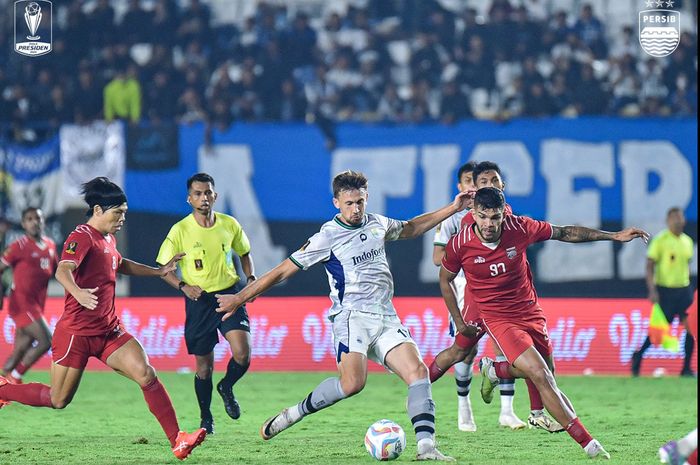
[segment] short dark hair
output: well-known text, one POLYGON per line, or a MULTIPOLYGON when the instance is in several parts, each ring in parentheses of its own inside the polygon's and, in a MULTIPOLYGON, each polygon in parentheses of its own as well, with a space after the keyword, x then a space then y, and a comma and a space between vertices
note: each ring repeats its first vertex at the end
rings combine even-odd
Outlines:
POLYGON ((39 207, 29 206, 25 208, 24 208, 21 213, 21 219, 24 220, 26 215, 30 213, 30 212, 37 211, 37 212, 42 209, 39 207))
POLYGON ((502 175, 500 168, 496 163, 489 161, 484 161, 477 164, 473 171, 473 179, 476 184, 477 177, 484 172, 489 171, 493 171, 497 172, 501 177, 502 175))
POLYGON ((476 167, 478 163, 475 161, 469 161, 461 166, 458 171, 457 176, 457 181, 460 182, 462 177, 463 173, 467 172, 473 172, 476 167))
POLYGON ((193 183, 196 182, 211 183, 212 187, 215 187, 215 183, 213 177, 206 173, 201 172, 193 175, 187 180, 187 190, 189 191, 193 183))
POLYGON ((93 216, 94 207, 98 205, 105 211, 111 208, 115 208, 127 202, 127 197, 123 190, 116 184, 112 182, 106 177, 97 177, 81 185, 81 193, 89 207, 85 215, 89 218, 93 216))
POLYGON ((352 190, 367 189, 368 185, 368 181, 363 173, 350 170, 347 170, 340 173, 334 177, 332 185, 333 189, 333 196, 338 199, 340 192, 347 190, 352 190))
POLYGON ((501 210, 505 208, 505 199, 503 193, 498 189, 491 187, 485 187, 478 190, 477 191, 474 198, 474 207, 475 209, 480 206, 486 209, 499 209, 501 210))
POLYGON ((675 206, 670 208, 669 208, 667 212, 667 218, 673 214, 676 213, 682 213, 682 209, 679 207, 675 206))

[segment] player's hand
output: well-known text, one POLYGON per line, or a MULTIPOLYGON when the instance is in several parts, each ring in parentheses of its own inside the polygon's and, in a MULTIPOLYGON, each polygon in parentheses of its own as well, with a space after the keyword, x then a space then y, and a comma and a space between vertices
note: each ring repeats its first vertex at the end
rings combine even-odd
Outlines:
POLYGON ((613 237, 614 240, 622 242, 628 242, 636 238, 641 238, 646 245, 650 238, 650 234, 641 229, 634 227, 630 227, 614 234, 613 237))
POLYGON ((164 276, 171 272, 175 271, 177 268, 177 263, 187 254, 183 253, 179 253, 174 256, 164 265, 159 269, 160 273, 160 276, 164 276))
POLYGON ((98 299, 95 293, 99 288, 98 287, 90 289, 81 289, 72 295, 80 305, 90 310, 94 310, 97 306, 98 302, 98 299))
POLYGON ((221 313, 225 313, 221 321, 228 319, 239 307, 246 302, 236 294, 216 294, 217 301, 219 305, 215 312, 221 313))
POLYGON ((659 296, 658 292, 654 287, 649 293, 648 297, 650 301, 654 304, 658 303, 659 301, 659 296))
POLYGON ((200 298, 203 291, 199 286, 195 285, 196 286, 184 285, 182 288, 183 293, 190 299, 195 301, 199 299, 200 298))
POLYGON ((470 321, 462 324, 457 324, 457 329, 459 333, 466 337, 471 338, 476 337, 482 329, 476 322, 470 321))
POLYGON ((463 210, 473 204, 473 199, 476 191, 464 191, 466 192, 461 192, 456 195, 453 202, 453 206, 459 211, 463 210))

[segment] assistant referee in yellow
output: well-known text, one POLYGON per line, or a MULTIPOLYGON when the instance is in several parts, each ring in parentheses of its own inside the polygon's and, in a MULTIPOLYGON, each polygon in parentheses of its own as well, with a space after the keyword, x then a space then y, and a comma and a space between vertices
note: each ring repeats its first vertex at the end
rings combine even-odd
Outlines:
MULTIPOLYGON (((667 227, 653 238, 649 244, 647 254, 646 279, 649 297, 652 303, 658 303, 670 324, 676 315, 686 328, 684 364, 680 376, 694 376, 690 365, 694 347, 694 339, 687 331, 687 311, 693 300, 693 290, 690 284, 690 265, 694 251, 692 238, 683 232, 686 223, 683 211, 679 208, 675 207, 668 210, 666 219, 667 227)), ((643 354, 652 345, 648 336, 640 349, 632 354, 632 376, 639 376, 643 354)))
POLYGON ((217 196, 214 179, 206 173, 197 173, 187 180, 187 201, 192 208, 192 213, 173 226, 161 246, 156 261, 160 263, 167 263, 175 255, 183 252, 187 255, 179 262, 181 278, 171 272, 162 279, 184 293, 186 314, 184 334, 188 353, 193 354, 196 360, 196 370, 194 385, 201 415, 201 427, 206 429, 208 434, 214 434, 214 420, 210 409, 213 389, 214 348, 219 339, 217 329, 229 343, 233 355, 228 364, 225 376, 217 385, 217 391, 222 397, 226 412, 233 420, 240 417, 240 407, 233 394, 233 386, 246 372, 250 364, 250 325, 246 310, 243 306, 229 319, 222 321, 222 314, 215 311, 218 306, 215 294, 236 293, 241 289, 233 258, 233 252, 240 257, 241 266, 248 283, 255 279, 253 261, 251 257, 249 240, 237 220, 231 216, 213 211, 217 196))

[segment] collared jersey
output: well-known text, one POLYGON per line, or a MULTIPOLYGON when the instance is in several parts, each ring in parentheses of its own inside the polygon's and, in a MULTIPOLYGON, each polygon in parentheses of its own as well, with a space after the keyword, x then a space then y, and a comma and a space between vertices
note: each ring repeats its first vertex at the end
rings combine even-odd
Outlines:
POLYGON ((345 224, 337 217, 323 225, 318 233, 314 234, 301 249, 294 252, 289 258, 299 267, 304 270, 317 263, 323 262, 328 276, 332 306, 330 312, 331 317, 343 311, 357 311, 385 315, 395 315, 396 311, 391 301, 394 290, 393 280, 386 257, 385 242, 398 239, 404 227, 404 222, 371 213, 366 215, 361 225, 355 227, 345 224))
POLYGON ((56 270, 57 260, 56 244, 49 238, 43 235, 39 244, 28 236, 24 235, 8 246, 1 259, 4 264, 12 268, 13 272, 12 294, 9 299, 9 306, 10 312, 29 311, 43 311, 47 293, 48 283, 56 270))
POLYGON ((692 259, 694 251, 692 238, 684 233, 679 236, 677 236, 667 229, 665 229, 651 239, 647 252, 647 257, 655 262, 654 277, 656 285, 663 287, 674 288, 680 288, 690 286, 689 269, 689 264, 692 259))
POLYGON ((502 317, 515 317, 527 314, 530 306, 537 302, 537 295, 533 284, 533 280, 526 254, 527 247, 534 243, 550 239, 553 231, 551 224, 522 216, 505 215, 500 240, 496 243, 483 244, 474 230, 474 224, 465 225, 459 233, 451 238, 446 247, 442 265, 450 272, 457 273, 462 269, 467 279, 467 287, 471 299, 478 304, 481 314, 502 317))
POLYGON ((250 253, 250 243, 244 231, 236 219, 226 214, 215 212, 215 221, 213 226, 206 228, 199 225, 192 213, 173 226, 161 246, 156 261, 163 266, 177 253, 185 252, 186 254, 178 264, 182 274, 183 281, 190 285, 196 285, 208 292, 217 291, 228 288, 237 283, 240 279, 236 271, 233 259, 233 251, 240 256, 250 253))
POLYGON ((83 307, 70 293, 66 292, 65 301, 65 309, 56 327, 75 335, 94 336, 107 334, 114 330, 119 324, 119 320, 116 315, 114 303, 117 271, 122 261, 122 257, 116 247, 116 238, 111 234, 104 235, 88 224, 81 224, 66 238, 60 261, 69 261, 75 263, 77 267, 73 272, 74 279, 77 286, 83 289, 97 288, 95 295, 98 300, 97 307, 92 310, 83 307))

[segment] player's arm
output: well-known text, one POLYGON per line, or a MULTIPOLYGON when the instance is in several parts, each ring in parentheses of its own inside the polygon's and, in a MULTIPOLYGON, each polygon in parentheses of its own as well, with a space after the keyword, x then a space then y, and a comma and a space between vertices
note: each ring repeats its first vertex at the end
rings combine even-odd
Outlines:
POLYGON ((398 239, 405 239, 418 237, 428 231, 447 218, 467 207, 468 199, 474 194, 470 192, 462 192, 457 195, 452 203, 438 210, 420 215, 409 220, 405 224, 398 239))
POLYGON ((261 276, 248 285, 240 292, 236 294, 215 294, 219 305, 216 311, 225 314, 222 319, 225 320, 235 312, 240 306, 261 294, 273 286, 289 278, 301 269, 298 265, 288 258, 271 270, 261 276))
POLYGON ((458 332, 468 337, 475 337, 480 328, 472 324, 466 324, 462 316, 457 300, 454 287, 452 284, 457 274, 450 271, 444 265, 440 267, 439 277, 439 284, 441 293, 450 314, 458 332))
POLYGON ((99 288, 85 289, 81 288, 76 284, 73 273, 77 267, 76 263, 72 261, 68 261, 64 260, 59 262, 55 275, 56 279, 64 288, 67 292, 73 296, 80 305, 90 310, 94 310, 97 306, 98 300, 95 293, 99 288))
POLYGON ((579 226, 558 226, 552 225, 552 232, 551 239, 566 242, 574 243, 600 241, 609 241, 628 242, 636 238, 641 238, 646 244, 649 239, 649 234, 641 229, 633 227, 616 232, 610 232, 579 226))
POLYGON ((445 253, 445 245, 435 244, 434 243, 433 254, 432 256, 434 265, 440 267, 443 258, 445 253))
POLYGON ((124 258, 123 258, 117 270, 120 274, 136 276, 155 277, 164 277, 175 270, 177 266, 177 262, 186 254, 180 253, 173 256, 165 265, 157 267, 153 267, 124 258))
POLYGON ((250 252, 240 256, 241 267, 247 279, 249 285, 252 281, 256 279, 254 265, 254 263, 250 252))
POLYGON ((0 261, 0 310, 2 310, 4 305, 5 289, 2 279, 2 275, 7 268, 9 268, 8 264, 7 266, 3 261, 0 261))
POLYGON ((646 265, 646 269, 645 278, 646 284, 648 291, 648 299, 654 303, 658 303, 659 299, 658 292, 656 288, 654 277, 655 269, 655 262, 652 258, 647 258, 646 265))

